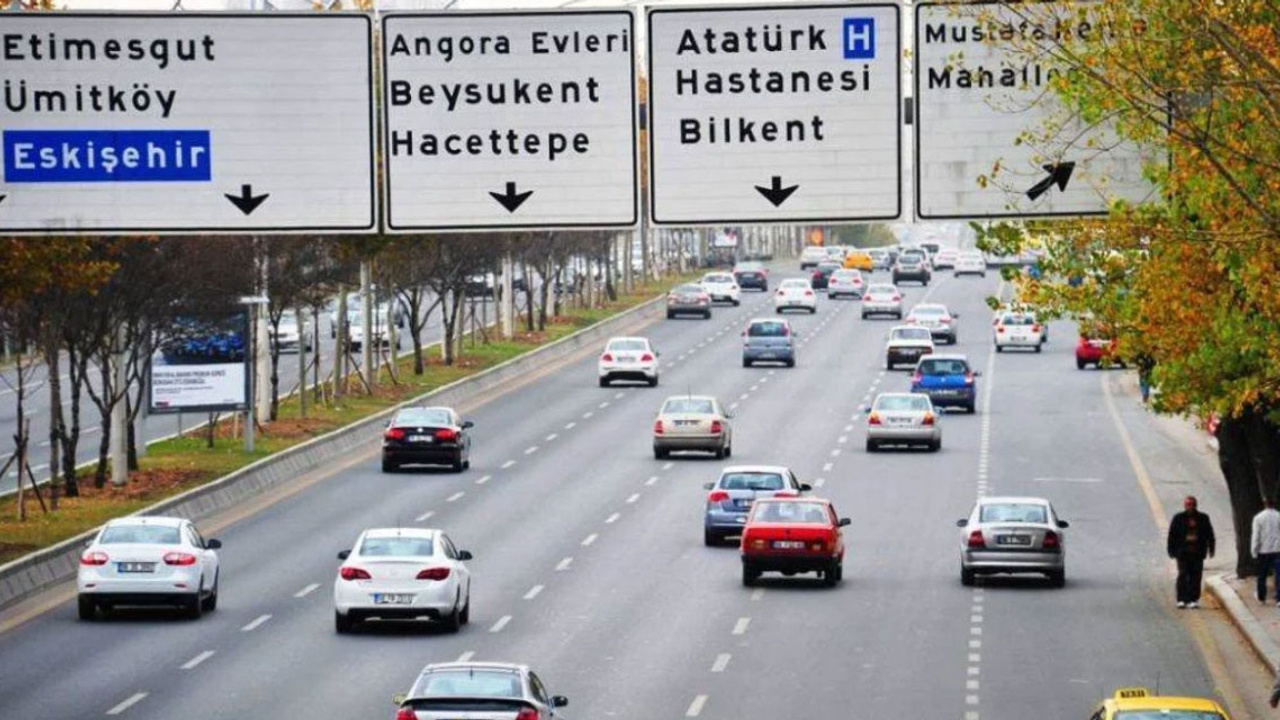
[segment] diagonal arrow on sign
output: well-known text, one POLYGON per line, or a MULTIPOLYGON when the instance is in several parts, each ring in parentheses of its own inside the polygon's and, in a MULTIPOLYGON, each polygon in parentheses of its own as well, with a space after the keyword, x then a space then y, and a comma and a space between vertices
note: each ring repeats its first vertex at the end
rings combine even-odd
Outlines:
POLYGON ((252 195, 252 186, 248 184, 242 184, 240 195, 224 194, 227 199, 247 216, 249 215, 269 197, 269 193, 256 196, 252 195))
POLYGON ((775 207, 779 207, 798 189, 799 185, 793 185, 787 188, 782 187, 782 181, 781 177, 776 175, 771 177, 771 187, 755 186, 755 189, 769 201, 775 207))
POLYGON ((1043 169, 1049 173, 1048 177, 1043 179, 1026 192, 1029 199, 1035 201, 1050 189, 1055 183, 1060 191, 1065 191, 1073 171, 1075 162, 1063 162, 1061 163, 1044 165, 1043 169))
POLYGON ((533 191, 526 191, 522 193, 516 193, 516 182, 507 182, 505 186, 505 194, 494 192, 489 193, 494 199, 511 213, 513 213, 530 197, 533 191))

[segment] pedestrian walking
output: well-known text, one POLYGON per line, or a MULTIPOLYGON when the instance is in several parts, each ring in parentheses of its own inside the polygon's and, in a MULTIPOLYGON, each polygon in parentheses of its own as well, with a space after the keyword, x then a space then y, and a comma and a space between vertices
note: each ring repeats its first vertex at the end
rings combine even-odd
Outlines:
POLYGON ((1196 498, 1188 495, 1184 500, 1184 511, 1174 515, 1170 524, 1167 541, 1167 550, 1169 557, 1176 560, 1178 571, 1176 586, 1177 608, 1197 608, 1202 588, 1202 578, 1204 559, 1214 556, 1216 540, 1209 516, 1198 511, 1196 498))
POLYGON ((1138 379, 1142 401, 1145 405, 1149 402, 1151 387, 1151 373, 1155 364, 1153 359, 1145 353, 1141 353, 1136 359, 1136 363, 1138 371, 1138 379))
POLYGON ((1267 595, 1266 586, 1268 575, 1274 574, 1276 578, 1276 592, 1277 606, 1280 607, 1280 512, 1276 509, 1274 500, 1267 497, 1264 501, 1264 509, 1255 515, 1252 521, 1251 538, 1251 554, 1256 562, 1257 580, 1256 597, 1260 603, 1265 603, 1267 595))

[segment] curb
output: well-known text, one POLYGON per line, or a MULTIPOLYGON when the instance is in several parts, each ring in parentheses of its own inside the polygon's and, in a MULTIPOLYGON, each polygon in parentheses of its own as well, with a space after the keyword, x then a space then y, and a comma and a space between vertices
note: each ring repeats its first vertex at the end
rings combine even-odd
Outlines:
POLYGON ((1205 577, 1206 585, 1209 591, 1226 611, 1232 622, 1245 637, 1257 656, 1275 673, 1280 672, 1280 648, 1262 624, 1253 614, 1227 580, 1232 575, 1225 573, 1205 577))
MULTIPOLYGON (((584 346, 608 338, 615 330, 658 319, 665 308, 665 294, 469 377, 450 383, 310 440, 264 458, 220 478, 137 511, 131 515, 173 515, 195 520, 210 516, 249 498, 291 481, 312 470, 378 443, 381 434, 372 432, 401 408, 425 403, 457 405, 470 396, 489 391, 543 369, 580 351, 584 346)), ((98 532, 96 528, 0 566, 0 610, 76 576, 81 548, 98 532)))

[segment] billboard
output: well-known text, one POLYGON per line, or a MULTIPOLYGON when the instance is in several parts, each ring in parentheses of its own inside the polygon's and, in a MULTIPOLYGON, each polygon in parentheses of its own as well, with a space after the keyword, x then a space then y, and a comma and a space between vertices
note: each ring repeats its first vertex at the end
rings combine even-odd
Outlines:
POLYGON ((249 393, 249 371, 247 350, 249 342, 249 317, 247 312, 238 312, 222 316, 200 317, 184 317, 177 319, 151 359, 149 377, 149 412, 153 414, 189 412, 243 411, 247 408, 249 393))

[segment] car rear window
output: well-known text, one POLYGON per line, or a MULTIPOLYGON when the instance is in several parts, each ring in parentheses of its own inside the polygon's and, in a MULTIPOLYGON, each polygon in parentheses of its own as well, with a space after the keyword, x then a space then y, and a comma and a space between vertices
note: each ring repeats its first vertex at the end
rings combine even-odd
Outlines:
POLYGON ((415 685, 412 695, 419 697, 468 697, 521 698, 523 694, 519 677, 515 673, 509 672, 476 670, 468 668, 463 670, 436 671, 423 675, 415 685))
POLYGON ((939 376, 958 375, 962 375, 968 373, 968 366, 966 361, 957 359, 927 359, 922 361, 919 366, 919 370, 922 374, 939 376))
POLYGON ((608 349, 612 351, 642 351, 646 349, 646 343, 642 340, 614 340, 608 344, 608 349))
POLYGON ((1035 322, 1033 317, 1025 315, 1019 315, 1007 314, 1001 318, 1001 323, 1005 325, 1015 325, 1019 326, 1028 325, 1033 325, 1035 322))
POLYGON ((782 523, 827 524, 831 521, 825 505, 813 502, 756 502, 752 520, 759 522, 782 523))
POLYGON ((409 425, 452 425, 452 416, 447 410, 414 408, 416 409, 406 409, 397 414, 394 424, 398 426, 409 425))
POLYGON ((874 409, 878 411, 925 411, 929 409, 929 402, 926 397, 918 395, 894 395, 881 397, 876 401, 874 409))
POLYGON ((662 411, 665 414, 689 413, 690 414, 712 414, 714 411, 713 404, 710 400, 702 399, 678 398, 669 400, 665 404, 662 411))
POLYGON ((858 270, 852 269, 842 269, 837 271, 833 274, 835 278, 846 279, 853 279, 861 276, 861 274, 858 270))
POLYGON ((784 337, 788 335, 788 329, 786 323, 778 321, 753 322, 748 329, 748 336, 753 337, 784 337))
POLYGON ((902 328, 900 329, 895 329, 892 334, 892 339, 903 340, 931 340, 932 336, 931 332, 924 328, 902 328))
POLYGON ((1041 504, 1023 503, 1002 503, 1000 504, 990 504, 982 506, 980 513, 980 522, 986 523, 1011 522, 1036 523, 1047 523, 1047 508, 1041 504))
POLYGON ((173 526, 137 525, 114 525, 104 529, 98 540, 98 544, 122 544, 127 543, 150 544, 177 544, 181 543, 179 527, 173 526))
POLYGON ((728 473, 721 477, 720 485, 721 489, 736 490, 779 490, 785 488, 785 481, 782 475, 776 473, 756 472, 742 473, 728 473))
POLYGON ((433 542, 431 538, 415 537, 366 537, 359 550, 358 555, 365 557, 398 557, 429 556, 433 555, 433 542))

